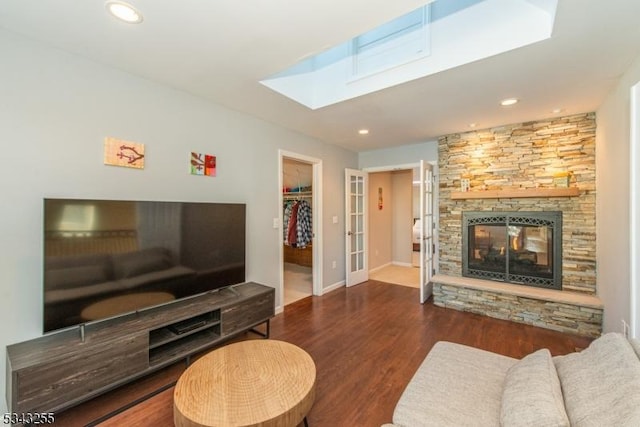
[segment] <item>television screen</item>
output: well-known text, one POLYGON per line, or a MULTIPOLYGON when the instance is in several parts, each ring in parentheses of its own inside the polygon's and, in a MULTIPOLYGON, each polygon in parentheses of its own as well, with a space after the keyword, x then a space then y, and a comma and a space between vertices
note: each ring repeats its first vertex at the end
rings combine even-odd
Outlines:
POLYGON ((243 204, 59 199, 44 199, 44 332, 99 320, 184 298, 245 281, 245 216, 246 208, 243 204))

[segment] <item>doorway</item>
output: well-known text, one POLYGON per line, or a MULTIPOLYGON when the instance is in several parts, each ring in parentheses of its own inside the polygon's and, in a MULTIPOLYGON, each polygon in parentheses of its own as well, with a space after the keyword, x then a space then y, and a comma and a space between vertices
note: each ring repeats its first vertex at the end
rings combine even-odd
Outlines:
POLYGON ((414 223, 419 219, 418 210, 420 205, 414 206, 413 184, 414 168, 369 173, 369 253, 370 279, 419 288, 419 245, 414 245, 414 223))
POLYGON ((437 264, 437 240, 435 224, 437 220, 437 194, 434 190, 435 178, 434 170, 436 166, 432 162, 420 161, 420 163, 367 169, 370 184, 369 195, 369 251, 370 279, 420 288, 420 301, 424 302, 431 294, 431 278, 437 264))
POLYGON ((285 306, 306 297, 320 294, 321 274, 321 241, 320 237, 321 211, 321 161, 310 157, 280 150, 280 166, 279 193, 281 210, 280 214, 279 241, 281 266, 280 283, 281 306, 285 306))

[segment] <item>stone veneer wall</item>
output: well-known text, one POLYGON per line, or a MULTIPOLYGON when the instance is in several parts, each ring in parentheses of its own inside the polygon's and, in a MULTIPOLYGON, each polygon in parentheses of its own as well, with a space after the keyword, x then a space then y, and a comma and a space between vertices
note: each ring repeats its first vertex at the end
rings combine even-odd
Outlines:
POLYGON ((602 333, 603 308, 589 307, 554 301, 547 301, 504 293, 466 287, 435 283, 433 288, 434 304, 438 306, 485 315, 499 319, 512 321, 567 333, 596 338, 602 333))
POLYGON ((439 139, 439 241, 440 245, 439 274, 461 277, 461 257, 462 253, 461 230, 462 211, 532 211, 561 210, 563 214, 563 289, 592 294, 596 293, 595 179, 595 112, 539 121, 508 125, 484 130, 444 136, 439 139), (471 191, 476 191, 514 187, 524 188, 553 187, 553 174, 565 171, 572 172, 571 185, 580 188, 580 196, 574 197, 487 199, 451 200, 451 192, 460 191, 460 179, 470 178, 471 191))

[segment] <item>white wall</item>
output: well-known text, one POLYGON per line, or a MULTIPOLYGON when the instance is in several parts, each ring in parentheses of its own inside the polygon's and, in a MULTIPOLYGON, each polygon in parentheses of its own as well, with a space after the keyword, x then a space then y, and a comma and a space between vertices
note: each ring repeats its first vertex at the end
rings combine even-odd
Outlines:
POLYGON ((412 193, 412 184, 413 170, 406 170, 369 173, 369 200, 368 204, 369 220, 369 231, 368 248, 369 270, 372 271, 392 263, 397 263, 410 265, 412 261, 412 228, 413 224, 412 211, 413 198, 412 193), (378 188, 383 189, 383 209, 378 208, 378 188))
POLYGON ((438 142, 436 140, 420 143, 391 148, 374 150, 358 153, 359 168, 363 169, 401 165, 418 164, 420 160, 431 161, 437 164, 438 158, 438 142))
POLYGON ((391 197, 393 213, 392 232, 392 252, 393 262, 408 265, 412 265, 412 234, 413 218, 412 214, 413 196, 412 185, 413 169, 398 171, 393 171, 391 175, 392 192, 391 197))
MULTIPOLYGON (((42 335, 42 198, 47 197, 243 202, 247 204, 247 279, 276 287, 279 279, 278 256, 281 240, 271 221, 279 216, 278 195, 278 148, 323 159, 324 194, 344 194, 344 168, 357 166, 357 155, 222 107, 184 93, 31 41, 0 29, 0 51, 3 55, 0 70, 0 183, 2 190, 0 261, 0 346, 42 335), (103 165, 103 139, 106 135, 146 143, 146 166, 144 171, 103 165), (190 150, 217 155, 218 176, 214 178, 188 175, 187 154, 190 150)), ((338 259, 337 269, 325 266, 323 288, 344 280, 344 197, 327 197, 324 201, 324 259, 338 259), (339 224, 330 223, 334 214, 340 218, 339 224)), ((0 393, 4 394, 4 369, 0 369, 0 393)), ((0 364, 5 364, 3 351, 0 364)))
POLYGON ((629 231, 630 223, 630 162, 630 88, 640 80, 640 58, 639 56, 609 94, 607 98, 596 112, 597 127, 596 138, 596 181, 597 197, 596 201, 597 269, 597 293, 605 304, 603 330, 622 332, 622 320, 630 322, 630 259, 628 255, 630 247, 629 231))
POLYGON ((380 172, 368 174, 368 217, 369 221, 368 228, 368 266, 371 271, 389 264, 393 261, 392 252, 392 221, 394 212, 392 202, 393 195, 392 190, 391 172, 380 172), (383 205, 382 209, 379 209, 378 201, 379 197, 378 190, 382 188, 383 205))

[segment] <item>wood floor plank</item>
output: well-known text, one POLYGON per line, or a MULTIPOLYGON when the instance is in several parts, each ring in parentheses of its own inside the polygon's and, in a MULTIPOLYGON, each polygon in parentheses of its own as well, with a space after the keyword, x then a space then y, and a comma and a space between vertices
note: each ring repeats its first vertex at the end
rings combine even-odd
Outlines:
MULTIPOLYGON (((423 359, 437 341, 444 340, 469 345, 513 357, 520 358, 533 351, 547 347, 553 355, 565 354, 588 345, 589 339, 473 314, 437 307, 430 302, 423 305, 418 303, 419 289, 372 281, 349 288, 340 288, 321 297, 307 297, 288 306, 271 321, 271 338, 291 342, 306 350, 315 361, 317 372, 317 395, 315 403, 307 417, 311 427, 366 426, 378 426, 391 420, 393 409, 406 385, 423 359)), ((135 400, 143 391, 174 380, 185 367, 176 366, 134 384, 67 411, 59 417, 64 426, 86 425, 88 419, 97 418, 101 408, 111 408, 127 400, 135 400)), ((172 400, 172 388, 98 425, 102 427, 123 426, 140 426, 173 427, 172 400)), ((245 338, 257 338, 252 333, 245 338)))

